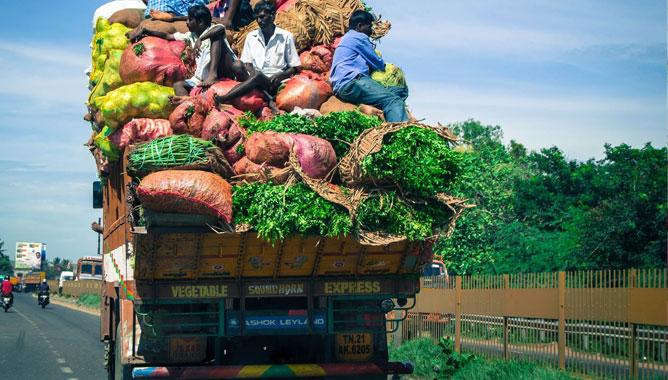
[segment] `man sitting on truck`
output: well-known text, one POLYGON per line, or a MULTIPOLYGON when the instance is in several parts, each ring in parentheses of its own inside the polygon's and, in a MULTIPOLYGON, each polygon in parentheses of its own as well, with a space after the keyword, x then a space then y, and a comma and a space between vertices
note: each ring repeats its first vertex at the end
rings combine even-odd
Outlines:
POLYGON ((343 101, 355 104, 366 104, 375 106, 383 110, 386 122, 401 122, 410 120, 404 103, 409 93, 405 87, 385 87, 370 77, 370 71, 385 71, 385 62, 375 51, 375 46, 370 40, 374 18, 371 13, 361 10, 355 10, 349 18, 349 30, 342 38, 334 53, 332 67, 330 73, 330 79, 335 95, 343 101))
POLYGON ((14 300, 13 291, 13 286, 8 275, 5 275, 1 287, 1 292, 3 297, 7 297, 6 296, 10 297, 10 305, 13 304, 13 298, 14 300))
POLYGON ((197 5, 189 8, 187 25, 190 33, 167 33, 140 26, 127 35, 134 42, 145 36, 153 36, 169 40, 182 40, 188 42, 190 46, 200 51, 196 61, 195 74, 188 80, 175 82, 173 86, 175 91, 174 104, 178 102, 189 95, 190 90, 197 86, 206 87, 211 85, 224 75, 223 71, 226 66, 230 68, 232 63, 236 59, 225 37, 223 25, 212 25, 212 19, 211 14, 207 7, 202 5, 197 5))
POLYGON ((231 100, 244 95, 254 89, 258 89, 270 96, 274 95, 283 81, 298 73, 301 69, 301 62, 296 48, 293 33, 279 27, 274 23, 276 12, 274 4, 264 0, 256 4, 254 10, 255 16, 260 28, 252 31, 248 34, 245 40, 240 62, 235 62, 235 67, 240 64, 247 74, 247 78, 237 78, 245 81, 230 90, 227 94, 215 97, 216 105, 227 103, 231 100))

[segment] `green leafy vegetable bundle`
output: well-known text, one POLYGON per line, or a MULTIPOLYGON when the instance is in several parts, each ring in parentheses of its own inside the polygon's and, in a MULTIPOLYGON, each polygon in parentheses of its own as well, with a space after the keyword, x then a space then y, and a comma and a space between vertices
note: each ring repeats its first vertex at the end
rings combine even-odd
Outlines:
POLYGON ((382 148, 377 152, 368 155, 362 159, 361 168, 364 174, 379 180, 394 183, 404 192, 420 197, 431 197, 440 192, 445 192, 458 174, 461 160, 462 154, 451 149, 446 141, 434 131, 417 127, 407 127, 398 131, 384 136, 382 148))
POLYGON ((352 222, 346 210, 327 201, 303 184, 285 185, 277 185, 257 183, 242 185, 233 187, 233 204, 235 224, 239 225, 244 224, 252 226, 258 233, 260 238, 272 241, 281 240, 292 234, 316 234, 330 237, 350 234, 352 227, 352 222))
POLYGON ((268 121, 261 121, 256 119, 252 116, 245 117, 239 120, 241 125, 247 129, 249 133, 256 132, 262 132, 270 130, 277 132, 300 133, 316 136, 327 140, 331 143, 338 158, 343 156, 349 151, 349 144, 353 142, 364 130, 375 127, 381 124, 381 120, 374 116, 369 116, 356 111, 345 111, 343 112, 334 112, 327 115, 312 119, 302 116, 291 114, 287 114, 279 115, 268 121))
POLYGON ((156 139, 150 142, 138 145, 131 152, 128 159, 128 171, 134 175, 141 175, 152 172, 168 169, 199 169, 213 171, 224 177, 232 176, 232 170, 218 147, 211 142, 187 135, 176 135, 156 139))
POLYGON ((409 240, 416 241, 425 239, 434 235, 437 229, 447 224, 452 216, 452 214, 447 207, 435 201, 429 201, 423 204, 413 204, 401 199, 395 192, 391 191, 386 193, 373 195, 362 202, 357 210, 356 226, 361 230, 382 232, 404 236, 409 240))

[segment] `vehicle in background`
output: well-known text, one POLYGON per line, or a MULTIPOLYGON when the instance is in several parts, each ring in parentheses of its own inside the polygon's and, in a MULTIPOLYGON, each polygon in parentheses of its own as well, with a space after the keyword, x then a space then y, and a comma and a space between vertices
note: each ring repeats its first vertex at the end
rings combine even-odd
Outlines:
POLYGON ((12 302, 10 296, 2 296, 1 300, 2 302, 2 308, 4 308, 4 310, 6 313, 11 306, 12 306, 12 302))
POLYGON ((58 280, 58 294, 62 294, 63 285, 65 281, 70 281, 74 280, 74 272, 70 271, 64 271, 60 273, 60 276, 58 280))
POLYGON ((424 287, 437 287, 439 288, 448 286, 449 278, 446 266, 444 262, 440 260, 434 260, 430 263, 424 265, 422 273, 424 287))
POLYGON ((21 280, 20 289, 24 292, 28 292, 37 290, 40 284, 46 277, 45 272, 31 272, 24 275, 21 280))
POLYGON ((90 279, 103 280, 103 261, 101 257, 89 256, 84 256, 77 261, 77 268, 75 278, 75 280, 83 280, 90 279))
POLYGON ((50 297, 48 292, 40 292, 38 296, 38 306, 39 304, 42 308, 43 310, 50 302, 50 297))

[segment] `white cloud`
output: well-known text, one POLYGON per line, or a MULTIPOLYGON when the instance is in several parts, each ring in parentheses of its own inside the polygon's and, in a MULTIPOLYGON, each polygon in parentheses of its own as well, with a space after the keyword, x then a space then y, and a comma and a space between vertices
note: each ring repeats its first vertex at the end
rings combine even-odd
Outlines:
POLYGON ((32 61, 36 61, 53 64, 70 66, 78 68, 82 70, 87 66, 90 56, 79 53, 81 52, 68 51, 61 48, 55 48, 51 45, 38 45, 31 41, 26 41, 19 43, 11 41, 0 40, 0 51, 4 54, 11 54, 21 58, 28 59, 32 61))
POLYGON ((417 82, 411 84, 411 95, 408 100, 417 118, 426 117, 427 122, 448 124, 469 119, 477 119, 483 123, 502 126, 506 141, 513 139, 534 150, 555 145, 562 149, 569 158, 584 160, 594 157, 601 158, 604 143, 618 144, 627 143, 637 147, 649 141, 656 146, 665 146, 665 135, 666 115, 665 106, 658 99, 584 94, 574 95, 535 92, 518 86, 506 89, 490 88, 479 89, 450 86, 445 84, 417 82))

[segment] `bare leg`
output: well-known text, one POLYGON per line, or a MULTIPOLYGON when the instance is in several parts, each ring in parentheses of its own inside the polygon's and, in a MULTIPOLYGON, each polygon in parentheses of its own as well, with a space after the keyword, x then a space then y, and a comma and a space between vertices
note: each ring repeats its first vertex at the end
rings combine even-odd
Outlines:
POLYGON ((177 96, 188 96, 189 94, 190 88, 185 81, 178 81, 173 84, 174 91, 177 96))
POLYGON ((268 77, 261 73, 257 73, 247 80, 239 84, 230 90, 226 95, 220 96, 216 96, 215 99, 216 104, 226 103, 235 98, 242 96, 246 94, 254 89, 258 89, 267 91, 271 86, 271 84, 268 77))

